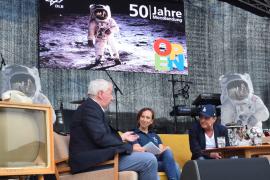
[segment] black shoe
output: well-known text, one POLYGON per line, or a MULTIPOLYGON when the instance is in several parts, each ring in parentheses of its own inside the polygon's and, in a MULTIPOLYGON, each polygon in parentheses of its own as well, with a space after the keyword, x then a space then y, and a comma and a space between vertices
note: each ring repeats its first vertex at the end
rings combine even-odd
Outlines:
POLYGON ((120 58, 119 60, 118 58, 114 60, 116 65, 120 65, 121 63, 120 58))
POLYGON ((95 61, 94 65, 98 65, 101 64, 101 66, 104 62, 102 58, 103 57, 99 55, 95 60, 95 61))
POLYGON ((99 60, 95 60, 94 66, 95 65, 101 64, 99 63, 102 61, 99 60))

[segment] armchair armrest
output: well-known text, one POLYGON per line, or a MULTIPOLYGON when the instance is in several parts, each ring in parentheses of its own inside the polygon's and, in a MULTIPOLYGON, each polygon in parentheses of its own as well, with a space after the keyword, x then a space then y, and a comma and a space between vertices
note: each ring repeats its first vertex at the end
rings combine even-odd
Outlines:
MULTIPOLYGON (((68 157, 62 159, 61 160, 55 161, 55 175, 57 180, 60 180, 60 175, 64 173, 70 173, 71 170, 68 164, 68 157)), ((115 154, 114 158, 115 159, 111 160, 101 163, 97 164, 96 166, 112 165, 111 164, 113 165, 114 180, 118 180, 119 178, 119 171, 118 173, 119 167, 119 154, 115 154)))

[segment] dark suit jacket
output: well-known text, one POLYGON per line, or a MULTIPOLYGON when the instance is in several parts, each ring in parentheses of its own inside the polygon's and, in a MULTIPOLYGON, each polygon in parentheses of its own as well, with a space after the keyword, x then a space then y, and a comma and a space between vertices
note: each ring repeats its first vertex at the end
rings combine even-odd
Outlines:
POLYGON ((127 143, 123 143, 121 138, 118 134, 117 131, 110 127, 105 119, 104 113, 101 107, 96 102, 89 98, 81 105, 80 105, 74 114, 70 129, 69 159, 69 163, 71 168, 72 173, 76 173, 88 170, 89 169, 98 163, 100 163, 112 159, 116 153, 123 153, 130 154, 132 151, 132 145, 127 143))
MULTIPOLYGON (((205 150, 206 146, 205 133, 203 128, 201 128, 201 126, 199 122, 195 122, 192 127, 193 128, 189 130, 189 137, 190 149, 192 153, 192 159, 196 159, 202 156, 207 159, 211 159, 210 156, 202 152, 202 150, 205 150)), ((229 146, 229 141, 227 128, 225 126, 218 124, 215 123, 214 126, 214 136, 216 144, 216 148, 217 146, 217 137, 221 137, 221 136, 225 137, 226 142, 226 146, 229 146)))

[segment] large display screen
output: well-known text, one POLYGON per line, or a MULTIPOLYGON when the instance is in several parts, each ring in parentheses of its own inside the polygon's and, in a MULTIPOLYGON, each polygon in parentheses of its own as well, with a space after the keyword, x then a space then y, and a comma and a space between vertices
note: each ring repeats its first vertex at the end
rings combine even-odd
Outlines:
POLYGON ((136 72, 175 74, 188 74, 188 66, 187 49, 185 31, 184 8, 183 1, 172 3, 168 2, 129 0, 100 0, 96 1, 88 0, 40 0, 39 53, 39 67, 44 68, 79 69, 104 70, 136 72))

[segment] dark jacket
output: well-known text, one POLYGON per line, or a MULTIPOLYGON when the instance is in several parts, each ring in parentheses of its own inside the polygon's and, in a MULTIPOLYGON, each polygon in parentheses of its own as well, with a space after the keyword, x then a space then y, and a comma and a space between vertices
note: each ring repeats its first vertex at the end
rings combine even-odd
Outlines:
MULTIPOLYGON (((206 146, 205 134, 204 130, 201 126, 199 122, 195 122, 191 129, 189 131, 189 137, 190 149, 192 153, 192 158, 190 159, 196 159, 202 156, 207 159, 211 159, 209 155, 202 152, 202 150, 205 150, 206 146)), ((216 146, 217 148, 217 137, 221 137, 221 136, 225 137, 226 142, 226 146, 229 146, 229 141, 227 128, 225 126, 218 124, 215 123, 213 127, 214 129, 214 135, 216 146)))
POLYGON ((132 145, 127 143, 123 143, 121 138, 117 132, 117 131, 110 127, 105 118, 104 112, 100 106, 96 102, 89 98, 83 103, 83 104, 79 106, 74 115, 70 128, 69 160, 70 165, 72 173, 76 173, 88 170, 95 165, 102 162, 112 159, 116 153, 123 153, 130 154, 132 151, 132 145))

